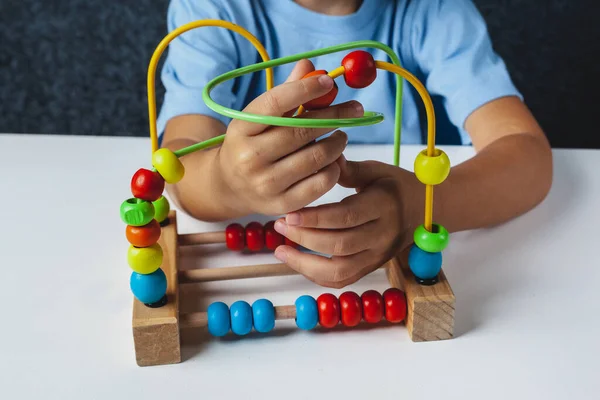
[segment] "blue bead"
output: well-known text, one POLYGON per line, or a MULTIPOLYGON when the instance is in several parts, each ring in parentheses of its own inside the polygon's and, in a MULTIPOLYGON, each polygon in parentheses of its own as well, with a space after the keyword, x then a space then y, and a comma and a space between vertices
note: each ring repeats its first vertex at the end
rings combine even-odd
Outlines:
POLYGON ((311 330, 317 325, 318 321, 318 313, 317 304, 316 300, 312 297, 308 295, 303 295, 298 298, 295 303, 296 311, 296 323, 299 328, 305 330, 311 330))
POLYGON ((275 311, 272 302, 266 299, 259 299, 254 302, 252 306, 254 325, 255 330, 259 332, 265 333, 270 331, 274 328, 275 322, 275 311))
POLYGON ((210 304, 207 311, 208 329, 211 335, 218 337, 224 336, 229 332, 230 326, 230 313, 228 308, 226 304, 222 302, 215 302, 210 304))
POLYGON ((442 252, 430 253, 425 251, 413 244, 408 256, 408 263, 411 270, 416 277, 422 279, 431 279, 436 277, 440 272, 442 265, 442 252))
POLYGON ((244 301, 237 301, 231 305, 230 309, 231 323, 231 329, 235 334, 240 336, 248 334, 252 329, 253 324, 252 309, 248 303, 244 301))
POLYGON ((141 302, 146 304, 158 302, 165 294, 167 289, 167 280, 163 271, 160 268, 150 274, 140 274, 136 272, 132 272, 130 279, 130 288, 136 298, 141 302))

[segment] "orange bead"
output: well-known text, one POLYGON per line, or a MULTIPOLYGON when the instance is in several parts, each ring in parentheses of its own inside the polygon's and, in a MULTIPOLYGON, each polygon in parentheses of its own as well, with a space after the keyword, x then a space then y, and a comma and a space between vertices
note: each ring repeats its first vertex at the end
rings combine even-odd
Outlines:
MULTIPOLYGON (((314 99, 304 104, 303 105, 306 110, 316 110, 325 108, 332 104, 335 99, 338 93, 338 87, 334 80, 334 87, 326 94, 316 99, 314 99)), ((305 75, 302 79, 314 76, 327 74, 327 70, 315 70, 305 75)))
POLYGON ((129 243, 136 247, 148 247, 154 244, 159 240, 161 233, 161 228, 158 222, 154 218, 151 222, 146 225, 140 226, 135 226, 127 225, 126 230, 126 236, 129 243))

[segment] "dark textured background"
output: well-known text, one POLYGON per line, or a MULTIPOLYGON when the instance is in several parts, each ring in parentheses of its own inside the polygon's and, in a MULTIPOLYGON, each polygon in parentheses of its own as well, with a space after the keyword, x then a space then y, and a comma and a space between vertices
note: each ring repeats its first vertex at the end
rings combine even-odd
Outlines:
MULTIPOLYGON (((147 136, 145 83, 147 63, 154 48, 166 32, 165 19, 168 0, 104 1, 77 0, 0 0, 0 132, 147 136)), ((600 90, 599 67, 594 61, 600 51, 600 29, 598 23, 600 0, 475 0, 485 17, 496 49, 506 61, 516 83, 548 135, 554 147, 600 147, 600 134, 595 124, 599 112, 592 97, 600 90)), ((157 84, 158 94, 162 98, 162 86, 157 84)))

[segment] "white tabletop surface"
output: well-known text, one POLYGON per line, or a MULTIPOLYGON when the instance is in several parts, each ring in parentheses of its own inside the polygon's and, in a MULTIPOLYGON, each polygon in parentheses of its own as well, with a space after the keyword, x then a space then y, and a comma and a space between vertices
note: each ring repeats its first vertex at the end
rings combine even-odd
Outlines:
MULTIPOLYGON (((128 285, 130 272, 125 259, 127 244, 117 208, 129 194, 129 180, 138 167, 149 167, 150 142, 146 139, 0 135, 0 202, 2 210, 0 300, 3 305, 0 326, 0 399, 231 399, 236 398, 343 399, 600 399, 600 264, 598 260, 600 213, 600 151, 555 150, 554 187, 542 205, 524 216, 494 229, 454 234, 445 253, 444 268, 456 295, 456 338, 443 342, 411 343, 404 325, 329 333, 306 332, 295 329, 293 321, 279 321, 273 334, 240 339, 213 339, 195 330, 183 334, 183 363, 175 365, 140 368, 135 364, 131 326, 132 297, 128 285)), ((184 291, 189 309, 204 309, 211 301, 253 300, 264 296, 278 305, 291 304, 301 294, 317 295, 325 291, 299 275, 188 286, 184 291)), ((270 255, 236 256, 217 245, 183 252, 182 265, 226 266, 277 261, 270 255)), ((347 158, 391 160, 391 146, 360 146, 347 149, 347 158)), ((379 271, 349 288, 358 291, 388 288, 383 274, 379 271)), ((202 224, 180 214, 180 233, 214 230, 227 224, 202 224)), ((471 148, 445 148, 454 164, 472 156, 471 148)), ((402 165, 410 169, 419 146, 402 149, 402 165)), ((322 202, 336 201, 350 192, 337 187, 322 202)))

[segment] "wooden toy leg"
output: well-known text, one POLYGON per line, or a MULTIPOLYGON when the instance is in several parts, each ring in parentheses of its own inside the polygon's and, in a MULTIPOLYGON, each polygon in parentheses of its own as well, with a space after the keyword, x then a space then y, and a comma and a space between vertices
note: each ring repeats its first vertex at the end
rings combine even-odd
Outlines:
POLYGON ((406 321, 406 326, 412 340, 416 342, 441 340, 453 338, 454 330, 455 297, 451 287, 442 270, 439 276, 439 282, 430 286, 424 286, 417 283, 414 276, 410 270, 407 261, 408 251, 388 261, 386 274, 391 285, 404 290, 407 298, 408 310, 406 321))
POLYGON ((163 263, 161 267, 166 275, 168 283, 167 290, 168 303, 160 308, 149 308, 134 298, 132 323, 137 365, 146 366, 170 364, 181 362, 181 352, 179 326, 179 303, 177 265, 178 258, 177 243, 177 228, 175 211, 171 211, 169 215, 169 225, 163 226, 159 243, 163 250, 163 263))

